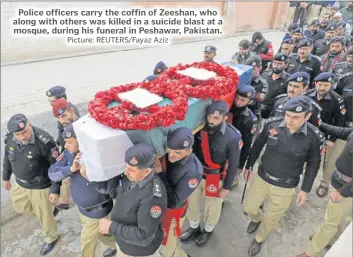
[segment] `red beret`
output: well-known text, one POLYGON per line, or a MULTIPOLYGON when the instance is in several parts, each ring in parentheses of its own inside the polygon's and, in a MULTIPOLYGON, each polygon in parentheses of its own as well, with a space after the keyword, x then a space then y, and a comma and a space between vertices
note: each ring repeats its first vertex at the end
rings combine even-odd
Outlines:
POLYGON ((62 114, 68 109, 69 105, 69 103, 64 99, 57 99, 59 100, 55 101, 52 107, 52 111, 55 118, 56 117, 62 114))

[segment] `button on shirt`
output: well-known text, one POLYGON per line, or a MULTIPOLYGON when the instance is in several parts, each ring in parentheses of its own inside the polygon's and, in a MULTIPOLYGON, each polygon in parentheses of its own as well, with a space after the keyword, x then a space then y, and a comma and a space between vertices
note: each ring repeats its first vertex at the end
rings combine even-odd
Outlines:
POLYGON ((319 59, 315 56, 311 54, 308 57, 305 61, 301 62, 299 57, 298 54, 291 54, 289 58, 289 64, 287 70, 287 71, 290 75, 300 71, 307 72, 310 76, 311 80, 310 81, 310 87, 313 81, 313 80, 317 75, 321 73, 321 63, 319 59))

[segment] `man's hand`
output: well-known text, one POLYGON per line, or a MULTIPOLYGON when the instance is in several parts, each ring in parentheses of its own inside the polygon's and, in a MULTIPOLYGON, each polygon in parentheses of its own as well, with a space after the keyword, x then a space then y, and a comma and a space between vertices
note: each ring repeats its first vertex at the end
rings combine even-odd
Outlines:
POLYGON ((9 181, 3 181, 3 188, 8 191, 12 190, 11 189, 11 182, 9 181))
POLYGON ((111 220, 104 218, 103 218, 99 220, 99 233, 102 234, 109 234, 109 229, 112 222, 111 220))
POLYGON ((244 169, 243 175, 244 179, 246 182, 252 179, 254 175, 253 172, 247 169, 244 169))
POLYGON ((334 142, 328 141, 326 142, 326 146, 327 144, 326 148, 329 149, 333 148, 334 144, 334 142))
POLYGON ((308 198, 307 195, 307 193, 303 191, 300 191, 298 194, 296 203, 298 207, 300 207, 304 205, 308 198))
POLYGON ((154 169, 156 173, 160 173, 164 170, 162 170, 162 166, 160 161, 157 155, 155 155, 154 162, 154 169))
POLYGON ((226 198, 229 194, 229 190, 222 188, 219 192, 219 198, 226 198))
POLYGON ((82 155, 82 153, 78 153, 75 157, 75 158, 72 165, 70 169, 71 172, 74 173, 80 170, 81 166, 80 162, 82 155))
POLYGON ((89 179, 86 173, 86 167, 84 163, 81 165, 80 172, 81 176, 82 176, 89 181, 89 179))
POLYGON ((49 201, 53 204, 59 203, 58 202, 59 198, 59 194, 52 194, 52 192, 49 196, 49 201))
POLYGON ((232 58, 231 63, 235 64, 238 63, 237 60, 238 59, 233 59, 232 58))
POLYGON ((329 200, 330 199, 334 202, 338 202, 342 200, 343 200, 343 196, 339 193, 341 192, 335 191, 333 192, 331 192, 329 196, 329 200))

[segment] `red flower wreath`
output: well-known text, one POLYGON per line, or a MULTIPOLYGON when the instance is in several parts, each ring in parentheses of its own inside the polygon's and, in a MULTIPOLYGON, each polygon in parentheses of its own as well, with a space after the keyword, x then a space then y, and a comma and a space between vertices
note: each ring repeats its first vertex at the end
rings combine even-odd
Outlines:
POLYGON ((183 87, 182 89, 186 95, 190 97, 197 98, 219 100, 236 90, 239 80, 237 73, 230 67, 221 65, 217 63, 211 62, 194 62, 196 63, 185 65, 179 64, 176 66, 168 69, 158 77, 158 81, 174 80, 178 80, 183 87), (216 73, 218 77, 205 80, 197 80, 184 75, 178 73, 178 71, 184 70, 191 67, 208 70, 216 73))
POLYGON ((112 128, 126 130, 150 130, 153 128, 160 126, 169 126, 175 123, 176 120, 184 120, 188 107, 188 97, 180 90, 181 86, 178 81, 168 81, 162 82, 154 81, 152 82, 135 83, 113 87, 108 90, 99 92, 96 94, 94 100, 90 101, 88 109, 92 117, 102 124, 112 128), (146 108, 140 109, 135 106, 130 102, 121 100, 118 96, 119 93, 130 91, 138 87, 143 88, 152 93, 169 98, 172 102, 172 105, 163 106, 153 105, 146 108), (106 106, 113 101, 121 102, 120 106, 109 108, 106 106), (136 115, 133 114, 134 111, 140 113, 136 115))

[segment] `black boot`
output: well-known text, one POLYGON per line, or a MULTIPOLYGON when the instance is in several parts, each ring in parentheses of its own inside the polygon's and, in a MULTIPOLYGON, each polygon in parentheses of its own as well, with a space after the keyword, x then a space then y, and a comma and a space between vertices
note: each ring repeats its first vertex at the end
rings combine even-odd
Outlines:
POLYGON ((108 248, 103 252, 103 257, 112 257, 116 256, 117 251, 116 249, 108 248))
POLYGON ((183 242, 187 241, 192 238, 194 238, 200 235, 201 234, 201 230, 199 225, 197 228, 191 228, 191 227, 189 228, 181 234, 180 238, 181 242, 183 242))
POLYGON ((195 241, 197 246, 202 246, 206 244, 211 236, 213 232, 212 230, 212 232, 208 232, 204 230, 203 231, 196 239, 196 241, 195 241))
POLYGON ((40 251, 40 255, 44 256, 45 255, 46 255, 52 251, 56 244, 59 238, 59 236, 56 240, 50 243, 45 243, 40 251))
POLYGON ((68 210, 70 207, 70 205, 68 204, 57 204, 56 207, 58 209, 64 210, 68 210))
POLYGON ((54 217, 56 217, 59 212, 59 209, 55 207, 54 211, 53 212, 54 217))
POLYGON ((261 250, 262 243, 257 242, 255 239, 254 239, 248 251, 249 256, 254 256, 258 254, 261 250))
POLYGON ((247 233, 252 233, 256 231, 261 223, 262 222, 253 222, 251 221, 248 226, 247 229, 247 233))

